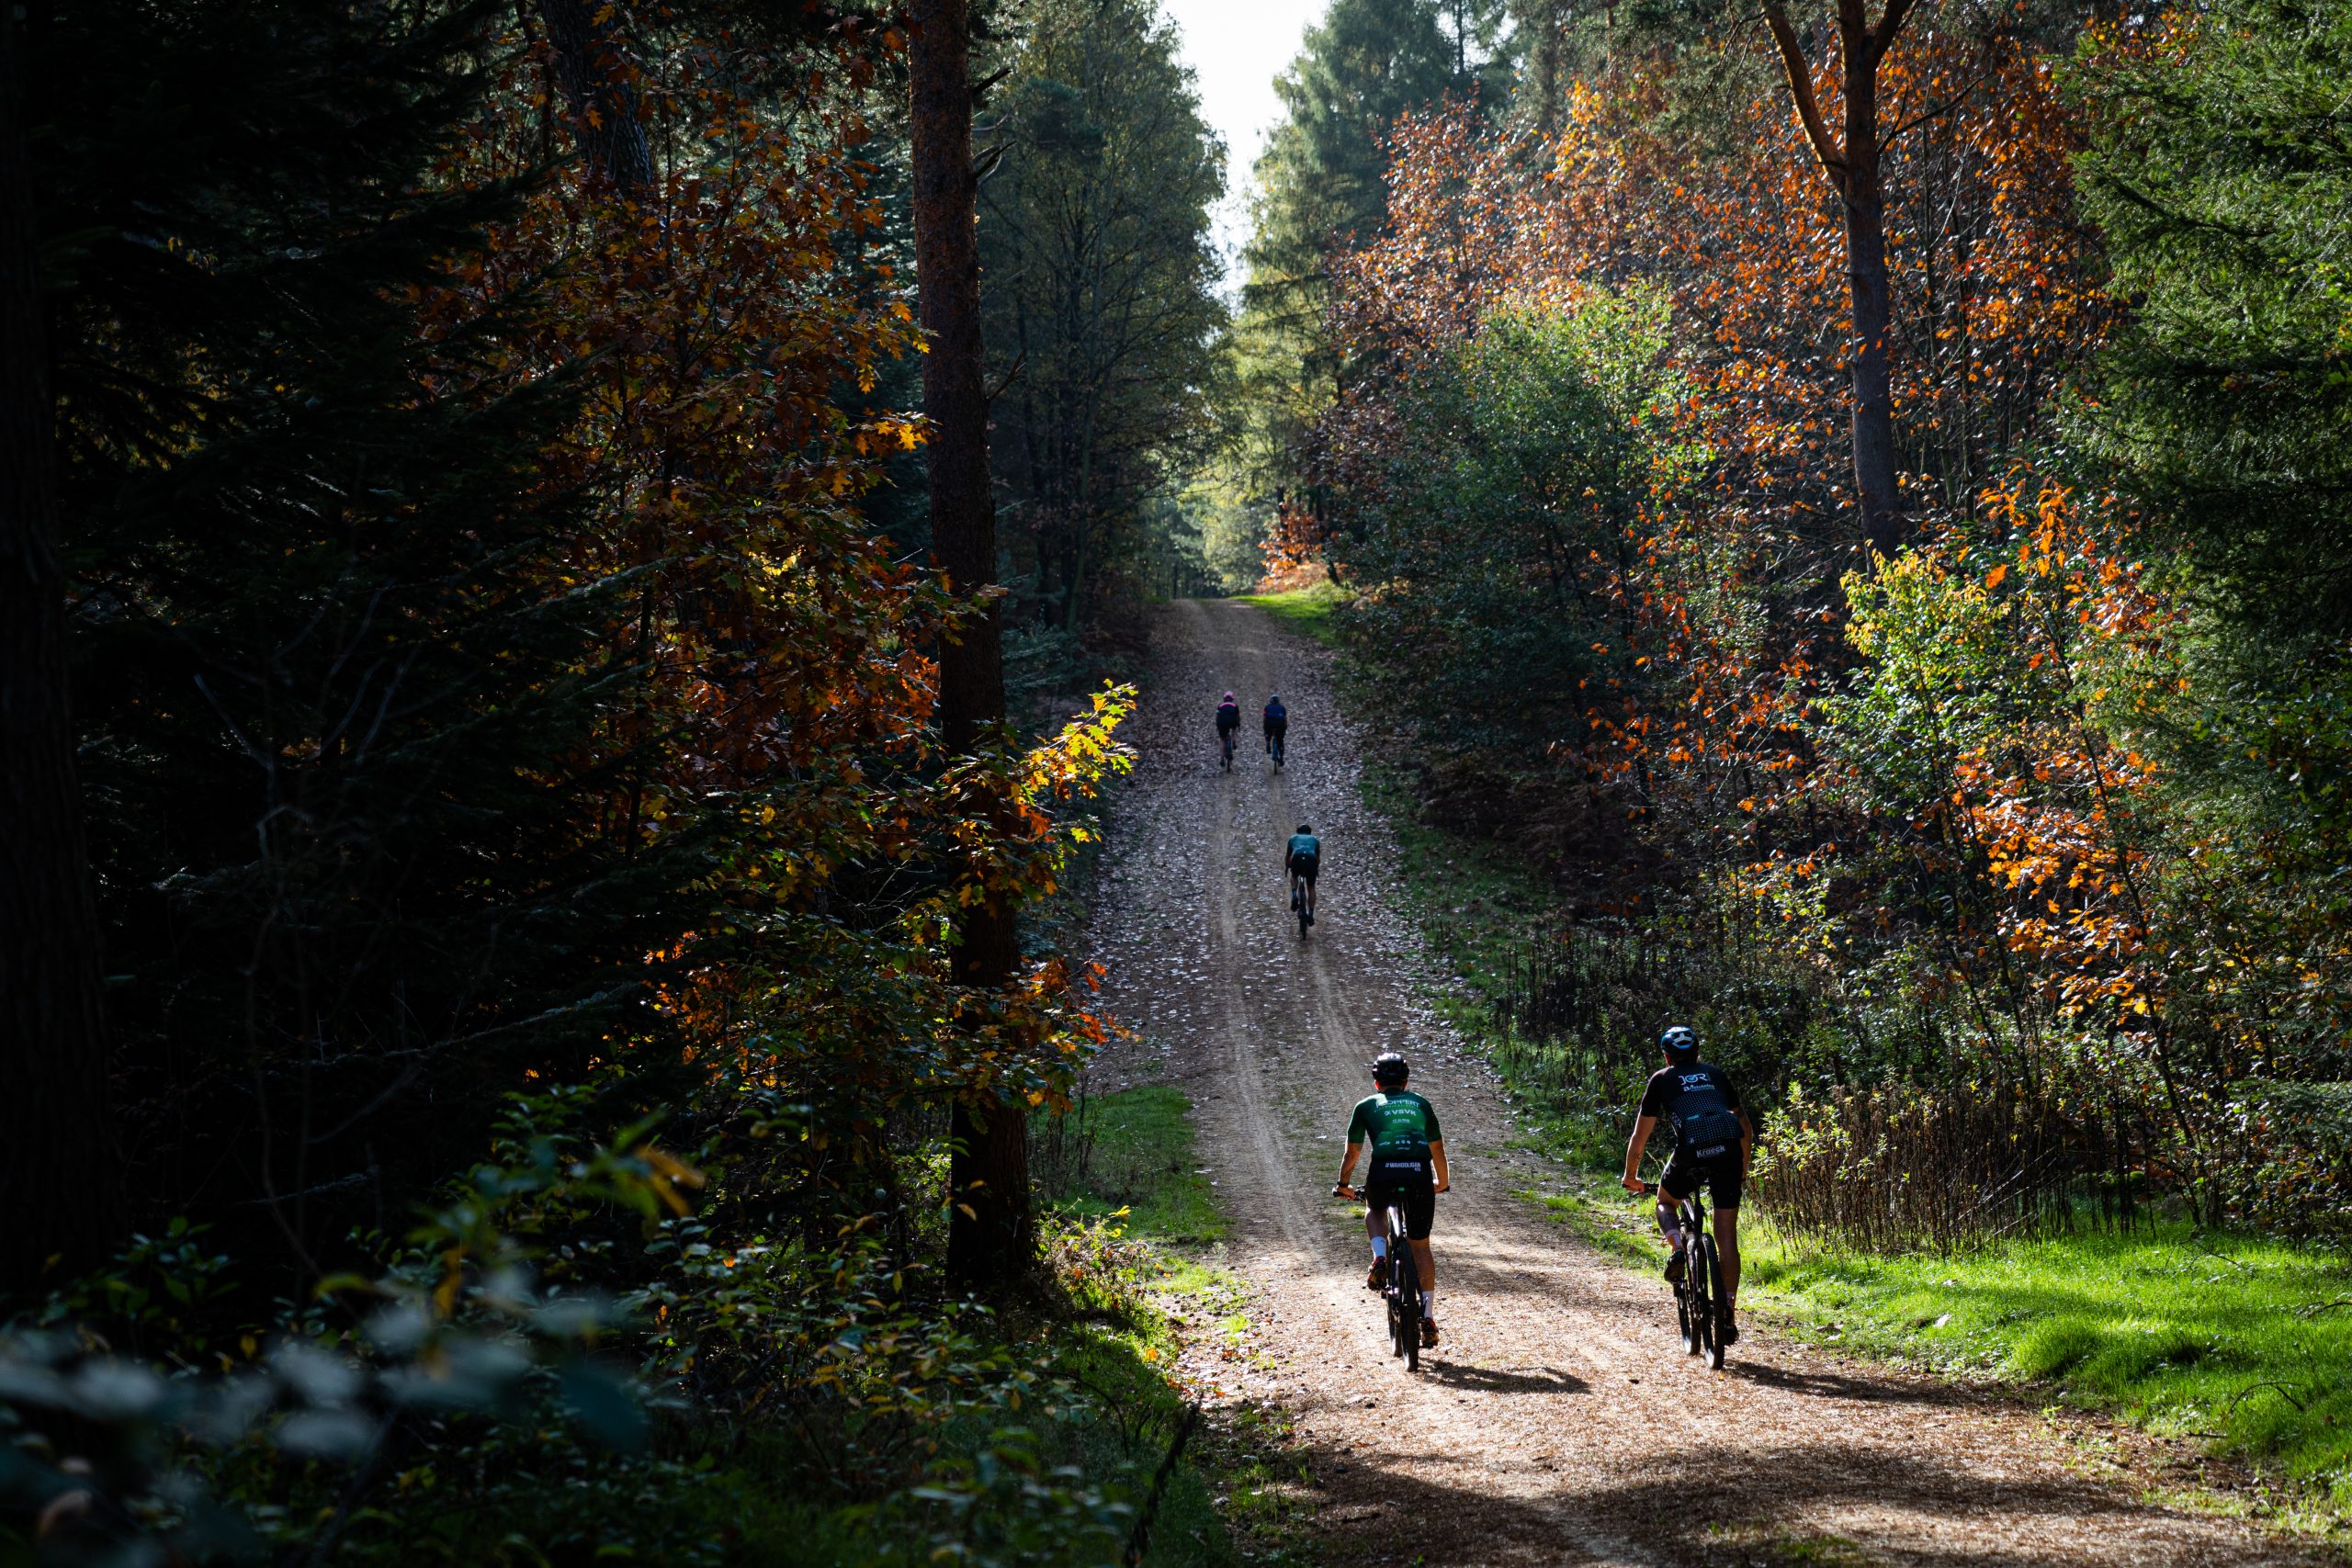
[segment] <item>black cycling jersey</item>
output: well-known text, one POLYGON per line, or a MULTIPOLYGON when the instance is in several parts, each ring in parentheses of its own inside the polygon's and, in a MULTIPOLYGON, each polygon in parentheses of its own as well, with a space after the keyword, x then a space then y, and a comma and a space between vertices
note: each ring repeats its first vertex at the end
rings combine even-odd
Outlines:
POLYGON ((1741 1134, 1739 1094, 1728 1077, 1713 1066, 1695 1061, 1688 1065, 1665 1066, 1653 1075, 1645 1087, 1637 1114, 1666 1121, 1675 1131, 1678 1156, 1704 1160, 1724 1157, 1727 1151, 1736 1154, 1741 1134))

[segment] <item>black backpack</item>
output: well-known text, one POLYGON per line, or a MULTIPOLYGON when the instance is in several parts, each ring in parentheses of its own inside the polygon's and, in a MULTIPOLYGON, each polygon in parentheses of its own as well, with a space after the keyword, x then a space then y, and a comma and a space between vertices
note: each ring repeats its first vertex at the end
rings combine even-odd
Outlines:
POLYGON ((1736 1111, 1719 1104, 1696 1109, 1681 1119, 1677 1127, 1679 1151, 1690 1159, 1700 1161, 1721 1159, 1736 1152, 1743 1128, 1736 1111))

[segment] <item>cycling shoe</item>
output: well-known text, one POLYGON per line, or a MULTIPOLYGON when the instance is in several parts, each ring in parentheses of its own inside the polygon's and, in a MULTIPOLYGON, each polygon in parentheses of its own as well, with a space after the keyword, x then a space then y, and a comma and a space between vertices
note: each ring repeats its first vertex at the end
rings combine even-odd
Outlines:
POLYGON ((1677 1248, 1665 1265, 1664 1277, 1670 1283, 1678 1285, 1682 1284, 1686 1271, 1686 1252, 1677 1248))

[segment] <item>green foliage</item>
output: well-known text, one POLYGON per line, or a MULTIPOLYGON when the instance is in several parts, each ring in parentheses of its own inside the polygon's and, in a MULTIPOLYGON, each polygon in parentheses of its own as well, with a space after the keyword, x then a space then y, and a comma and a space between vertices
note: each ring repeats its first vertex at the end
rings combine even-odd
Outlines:
POLYGON ((1337 0, 1306 32, 1301 51, 1275 84, 1285 111, 1255 165, 1243 306, 1231 344, 1241 425, 1237 434, 1243 493, 1261 503, 1297 485, 1293 446, 1336 394, 1342 365, 1325 328, 1327 254, 1368 242, 1379 232, 1386 215, 1385 139, 1401 115, 1430 106, 1455 86, 1454 51, 1430 0, 1337 0))
POLYGON ((2074 416, 2077 435, 2150 506, 2150 525, 2186 549, 2206 604, 2258 626, 2262 637, 2337 662, 2352 623, 2352 379, 2346 373, 2352 287, 2344 254, 2352 226, 2352 152, 2342 134, 2344 94, 2352 79, 2352 22, 2341 6, 2294 0, 2236 0, 2166 20, 2141 37, 2100 31, 2086 41, 2072 79, 2094 116, 2096 137, 2079 164, 2085 209, 2105 233, 2116 292, 2136 302, 2130 325, 2103 355, 2092 395, 2074 416))
POLYGON ((1593 297, 1572 312, 1542 307, 1510 308, 1489 316, 1478 333, 1406 380, 1396 400, 1396 427, 1368 493, 1352 499, 1340 527, 1352 536, 1350 561, 1369 588, 1355 610, 1363 667, 1395 710, 1413 715, 1432 742, 1532 747, 1578 741, 1589 688, 1632 673, 1623 616, 1603 590, 1607 568, 1621 559, 1648 491, 1690 459, 1664 434, 1677 388, 1665 367, 1668 303, 1659 292, 1593 297))
POLYGON ((1011 492, 1015 536, 1027 544, 1037 615, 1075 632, 1081 623, 1090 580, 1106 568, 1129 574, 1147 591, 1176 551, 1164 497, 1210 439, 1215 342, 1226 322, 1208 214, 1224 189, 1224 151, 1201 114, 1173 27, 1152 0, 1032 0, 1019 13, 1026 37, 1012 65, 996 129, 1001 161, 982 188, 985 333, 992 372, 1009 383, 994 402, 993 462, 1011 492))
POLYGON ((1142 1085, 1101 1097, 1087 1097, 1049 1123, 1037 1142, 1041 1165, 1051 1169, 1047 1179, 1062 1212, 1079 1220, 1119 1220, 1126 1233, 1166 1246, 1190 1247, 1218 1239, 1224 1231, 1210 1182, 1195 1164, 1190 1098, 1170 1085, 1142 1085))

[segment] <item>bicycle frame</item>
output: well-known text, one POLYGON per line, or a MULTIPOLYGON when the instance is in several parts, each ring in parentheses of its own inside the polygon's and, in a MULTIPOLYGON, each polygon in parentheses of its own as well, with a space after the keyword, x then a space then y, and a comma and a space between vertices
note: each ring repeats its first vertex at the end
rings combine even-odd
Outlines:
MULTIPOLYGON (((1377 1208, 1380 1227, 1386 1240, 1382 1292, 1394 1356, 1405 1359, 1408 1371, 1419 1371, 1423 1312, 1417 1258, 1402 1204, 1387 1201, 1377 1208)), ((1340 1184, 1332 1190, 1332 1195, 1357 1201, 1363 1190, 1340 1184)))
POLYGON ((1724 1355, 1719 1316, 1723 1293, 1717 1246, 1708 1225, 1702 1182, 1688 1198, 1677 1200, 1677 1224, 1683 1239, 1684 1278, 1675 1288, 1682 1340, 1687 1353, 1704 1357, 1712 1369, 1721 1370, 1724 1355))

